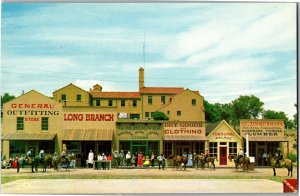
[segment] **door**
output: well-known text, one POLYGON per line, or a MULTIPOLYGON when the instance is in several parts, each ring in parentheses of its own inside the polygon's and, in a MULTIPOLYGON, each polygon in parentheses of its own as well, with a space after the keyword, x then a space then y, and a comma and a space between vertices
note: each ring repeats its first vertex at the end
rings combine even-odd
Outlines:
POLYGON ((138 153, 142 153, 144 157, 146 153, 146 146, 133 146, 132 149, 132 153, 135 153, 133 154, 138 153))
POLYGON ((176 150, 176 154, 180 156, 184 155, 183 154, 183 153, 188 154, 190 152, 189 147, 190 146, 177 146, 176 150))
POLYGON ((220 154, 219 155, 220 165, 227 165, 227 147, 220 147, 219 150, 220 154))

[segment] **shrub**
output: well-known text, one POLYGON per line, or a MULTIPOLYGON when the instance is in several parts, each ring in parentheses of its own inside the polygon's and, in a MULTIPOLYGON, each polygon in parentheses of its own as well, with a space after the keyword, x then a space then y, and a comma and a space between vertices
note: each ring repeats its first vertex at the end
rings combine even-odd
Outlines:
POLYGON ((156 120, 168 120, 169 119, 168 116, 166 116, 163 112, 159 112, 157 111, 153 113, 153 119, 156 120))
POLYGON ((289 154, 289 159, 293 160, 292 161, 292 162, 296 162, 297 160, 297 155, 292 153, 289 154))

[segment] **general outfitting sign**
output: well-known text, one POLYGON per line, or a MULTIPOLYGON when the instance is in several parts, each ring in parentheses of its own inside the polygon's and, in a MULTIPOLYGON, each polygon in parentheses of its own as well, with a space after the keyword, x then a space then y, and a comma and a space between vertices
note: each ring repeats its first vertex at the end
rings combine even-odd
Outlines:
POLYGON ((282 120, 273 120, 267 119, 269 120, 240 120, 240 135, 245 138, 247 133, 249 136, 249 140, 264 141, 264 139, 277 141, 284 140, 284 121, 282 120))

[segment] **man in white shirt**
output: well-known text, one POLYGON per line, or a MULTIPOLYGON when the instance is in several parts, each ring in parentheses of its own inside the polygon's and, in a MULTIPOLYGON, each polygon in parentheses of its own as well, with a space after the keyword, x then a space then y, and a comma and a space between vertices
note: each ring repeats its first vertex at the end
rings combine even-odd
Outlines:
POLYGON ((131 166, 131 155, 129 150, 128 153, 126 155, 126 159, 127 167, 131 166))

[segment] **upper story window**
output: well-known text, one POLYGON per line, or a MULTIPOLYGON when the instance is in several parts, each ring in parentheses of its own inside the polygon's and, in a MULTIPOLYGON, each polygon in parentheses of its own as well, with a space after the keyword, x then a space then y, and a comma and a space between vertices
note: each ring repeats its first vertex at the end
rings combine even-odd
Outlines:
POLYGON ((137 105, 137 100, 133 100, 133 107, 136 107, 137 105))
POLYGON ((48 129, 48 122, 49 118, 47 117, 42 117, 42 122, 41 127, 42 131, 47 131, 48 129))
POLYGON ((177 116, 181 116, 181 111, 177 111, 177 116))
POLYGON ((196 106, 196 99, 192 99, 192 106, 196 106))
POLYGON ((125 107, 125 99, 122 99, 121 102, 121 107, 125 107))
POLYGON ((152 96, 148 96, 148 104, 151 105, 152 105, 152 96))
POLYGON ((100 106, 100 99, 97 99, 96 102, 96 106, 100 106))
POLYGON ((167 114, 170 115, 170 111, 168 109, 167 114))
POLYGON ((113 106, 113 100, 110 99, 108 102, 108 106, 113 106))
POLYGON ((161 96, 161 104, 165 104, 165 99, 166 97, 165 96, 161 96))
POLYGON ((169 98, 170 104, 172 101, 172 97, 169 98))
POLYGON ((24 130, 24 117, 17 117, 17 130, 24 130))
POLYGON ((67 99, 66 94, 61 94, 61 101, 66 101, 67 99))
POLYGON ((81 94, 77 94, 77 102, 80 102, 81 100, 81 94))

